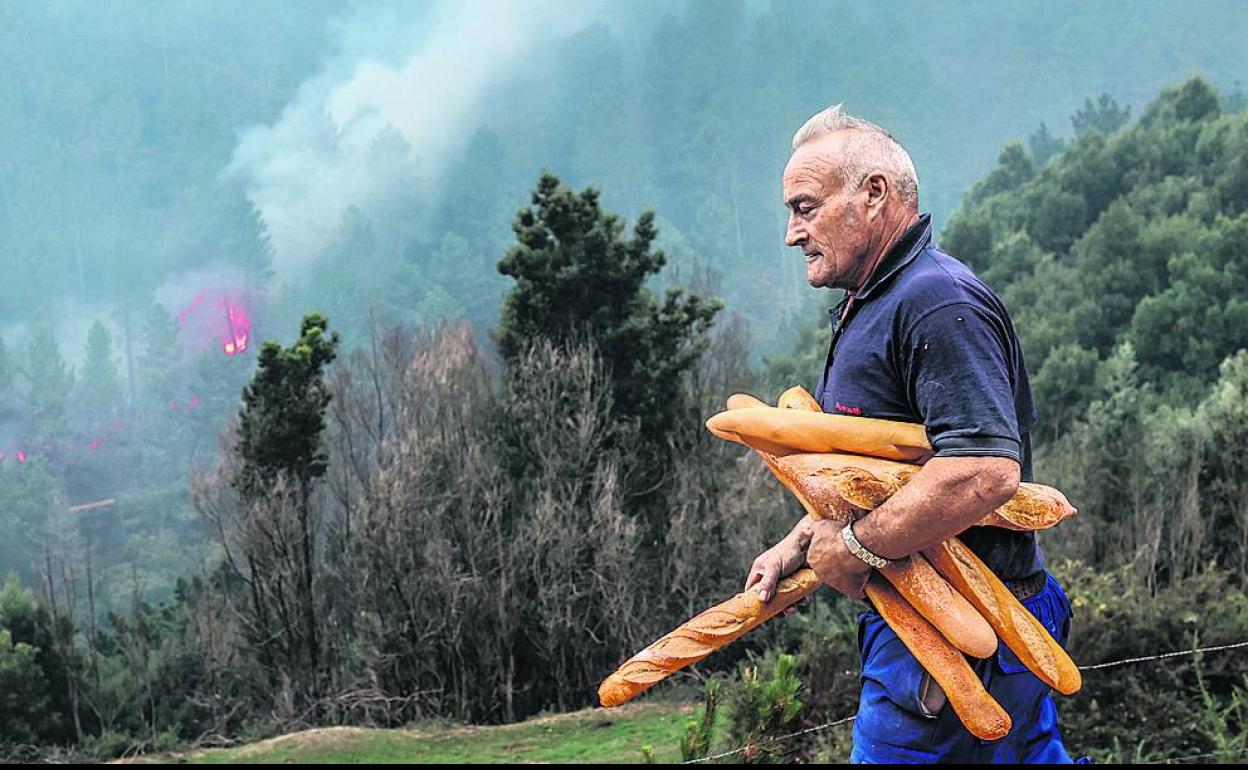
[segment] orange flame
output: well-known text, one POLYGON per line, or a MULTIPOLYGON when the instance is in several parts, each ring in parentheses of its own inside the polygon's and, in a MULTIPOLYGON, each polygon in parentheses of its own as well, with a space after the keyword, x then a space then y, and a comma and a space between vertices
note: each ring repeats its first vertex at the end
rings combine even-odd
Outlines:
POLYGON ((229 336, 222 347, 227 355, 233 356, 247 350, 251 322, 242 306, 227 303, 226 307, 229 336))

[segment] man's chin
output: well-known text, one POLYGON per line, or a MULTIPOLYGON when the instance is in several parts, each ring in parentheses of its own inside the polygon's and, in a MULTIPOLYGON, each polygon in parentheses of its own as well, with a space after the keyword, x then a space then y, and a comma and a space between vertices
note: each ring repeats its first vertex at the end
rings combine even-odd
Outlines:
POLYGON ((842 289, 847 288, 843 281, 838 281, 836 276, 822 272, 807 270, 807 282, 813 288, 842 289))

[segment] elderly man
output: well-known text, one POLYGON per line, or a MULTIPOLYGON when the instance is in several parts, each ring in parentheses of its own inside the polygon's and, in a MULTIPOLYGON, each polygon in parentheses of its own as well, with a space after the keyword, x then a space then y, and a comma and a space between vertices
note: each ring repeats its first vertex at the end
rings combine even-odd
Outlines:
MULTIPOLYGON (((830 311, 833 337, 816 396, 825 411, 925 424, 935 456, 892 499, 848 526, 803 519, 785 539, 755 559, 746 586, 761 583, 764 600, 773 595, 777 580, 807 562, 824 581, 850 598, 861 599, 873 559, 897 560, 956 535, 975 551, 1064 645, 1069 629, 1070 603, 1060 587, 1046 571, 1033 534, 970 526, 1012 496, 1021 480, 1031 480, 1029 432, 1035 415, 1022 351, 1006 309, 996 295, 962 263, 933 246, 930 217, 919 214, 917 177, 909 154, 882 127, 848 115, 837 105, 814 116, 797 132, 783 178, 784 202, 790 212, 785 244, 803 249, 809 285, 847 290, 842 304, 830 311)), ((863 689, 854 728, 854 762, 1071 762, 1057 730, 1056 711, 1047 687, 1027 671, 1005 646, 977 668, 990 692, 1012 716, 1013 728, 1007 738, 988 744, 969 734, 945 703, 944 695, 876 612, 867 610, 858 620, 863 689)))

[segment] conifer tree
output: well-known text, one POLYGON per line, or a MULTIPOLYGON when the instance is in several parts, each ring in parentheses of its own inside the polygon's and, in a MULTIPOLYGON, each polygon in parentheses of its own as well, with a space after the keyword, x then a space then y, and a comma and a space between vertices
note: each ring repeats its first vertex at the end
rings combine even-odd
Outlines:
POLYGON ((174 395, 169 382, 171 376, 181 362, 182 352, 178 345, 176 322, 163 305, 158 303, 151 306, 145 315, 142 329, 143 333, 138 360, 140 391, 144 399, 157 404, 166 404, 174 395))
POLYGON ((44 436, 56 435, 65 430, 65 409, 73 383, 73 373, 62 358, 53 328, 46 324, 38 324, 32 329, 27 343, 25 372, 29 389, 28 402, 38 433, 44 436))
POLYGON ((644 212, 635 224, 631 238, 622 237, 622 219, 601 209, 598 191, 591 187, 578 194, 546 172, 533 195, 533 206, 518 211, 513 226, 518 242, 499 263, 499 271, 517 280, 506 296, 496 337, 501 356, 510 363, 522 355, 530 342, 542 337, 562 345, 587 336, 597 344, 611 371, 618 417, 637 419, 644 437, 661 438, 682 411, 680 376, 692 366, 708 345, 708 332, 722 303, 670 287, 661 301, 644 284, 664 266, 664 254, 652 246, 657 233, 653 212, 644 212))
POLYGON ((1095 103, 1089 98, 1085 99, 1084 106, 1078 109, 1071 119, 1076 136, 1080 136, 1090 130, 1097 130, 1106 135, 1110 134, 1127 123, 1130 117, 1130 107, 1120 107, 1117 101, 1106 93, 1102 93, 1095 103))
POLYGON ((324 376, 326 366, 334 360, 339 339, 338 333, 328 333, 328 321, 322 314, 313 312, 303 316, 299 341, 287 349, 274 341, 266 341, 260 351, 258 368, 251 383, 244 390, 240 422, 238 450, 244 463, 236 485, 245 498, 263 497, 282 474, 298 484, 301 493, 306 494, 312 481, 324 475, 327 465, 327 457, 320 437, 325 427, 325 410, 331 398, 324 376))
POLYGON ((239 493, 238 548, 246 562, 246 580, 251 590, 252 616, 249 621, 263 660, 277 673, 298 685, 300 695, 313 703, 318 695, 325 660, 317 585, 320 518, 311 500, 312 484, 327 471, 328 457, 322 443, 326 409, 332 396, 325 380, 325 367, 335 359, 339 336, 328 332, 328 320, 315 311, 304 316, 298 340, 289 349, 269 340, 261 348, 257 372, 244 390, 237 447, 239 464, 232 481, 239 493))
POLYGON ((98 320, 89 328, 84 361, 78 385, 78 406, 87 414, 101 419, 112 414, 121 404, 122 394, 117 362, 114 354, 111 335, 106 327, 98 320))

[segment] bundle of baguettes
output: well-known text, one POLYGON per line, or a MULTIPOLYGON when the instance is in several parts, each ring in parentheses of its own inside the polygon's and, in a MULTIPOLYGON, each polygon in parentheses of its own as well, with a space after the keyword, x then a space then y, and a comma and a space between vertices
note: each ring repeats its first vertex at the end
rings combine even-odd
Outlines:
MULTIPOLYGON (((1031 671, 1060 693, 1072 694, 1082 685, 1077 667, 1044 627, 970 550, 954 539, 881 569, 867 584, 866 594, 880 614, 945 692, 951 706, 970 732, 989 741, 1009 733, 1010 716, 992 699, 970 667, 964 655, 983 658, 994 654, 999 636, 1031 671)), ((779 481, 798 499, 811 517, 844 521, 882 504, 914 475, 932 453, 923 426, 822 413, 817 402, 801 387, 784 392, 775 408, 742 393, 728 399, 729 411, 713 416, 706 425, 712 434, 753 447, 779 481)), ((674 672, 709 655, 806 596, 819 586, 811 571, 806 568, 781 582, 775 598, 764 604, 753 589, 695 617, 633 657, 602 683, 599 693, 603 705, 612 706, 628 700, 674 672)), ((1022 483, 1016 496, 978 524, 1030 531, 1050 527, 1076 512, 1063 495, 1049 486, 1022 483)))

